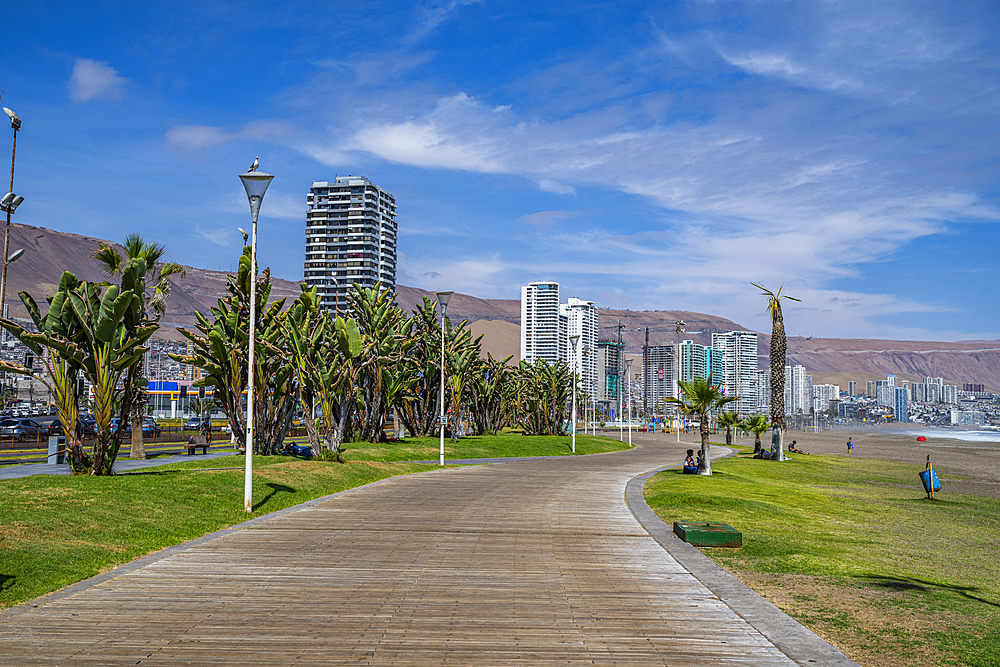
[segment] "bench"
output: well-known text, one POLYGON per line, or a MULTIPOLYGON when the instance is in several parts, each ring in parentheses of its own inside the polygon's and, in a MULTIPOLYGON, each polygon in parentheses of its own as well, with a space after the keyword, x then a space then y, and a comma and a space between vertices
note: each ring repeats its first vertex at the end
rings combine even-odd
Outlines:
POLYGON ((190 437, 186 447, 188 455, 195 455, 198 447, 202 448, 202 454, 207 454, 207 450, 210 445, 204 435, 198 435, 190 437))

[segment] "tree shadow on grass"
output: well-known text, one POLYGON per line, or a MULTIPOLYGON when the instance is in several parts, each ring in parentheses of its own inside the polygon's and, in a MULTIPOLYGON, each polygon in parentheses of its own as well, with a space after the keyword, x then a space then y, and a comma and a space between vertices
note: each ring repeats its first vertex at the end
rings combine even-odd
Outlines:
POLYGON ((865 575, 858 578, 876 586, 889 590, 901 592, 912 591, 928 592, 932 590, 949 591, 971 600, 995 607, 1000 608, 1000 604, 972 594, 979 591, 979 587, 940 583, 914 578, 883 575, 865 575))
POLYGON ((255 512, 263 506, 279 492, 289 493, 293 493, 297 492, 294 488, 281 484, 270 482, 265 485, 271 488, 271 490, 266 496, 253 506, 253 511, 255 512))
POLYGON ((17 578, 13 575, 0 574, 0 591, 6 590, 8 588, 12 586, 16 579, 17 578))

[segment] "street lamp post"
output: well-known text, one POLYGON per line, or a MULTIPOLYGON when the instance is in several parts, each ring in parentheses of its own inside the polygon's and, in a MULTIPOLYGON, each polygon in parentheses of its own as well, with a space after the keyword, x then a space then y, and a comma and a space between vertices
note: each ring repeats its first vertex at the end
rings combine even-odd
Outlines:
POLYGON ((632 425, 631 420, 632 416, 631 407, 631 394, 630 385, 631 375, 630 370, 633 359, 626 359, 626 379, 629 387, 628 394, 628 435, 629 447, 632 447, 632 425))
POLYGON ((257 272, 256 249, 257 223, 261 202, 273 176, 256 170, 258 163, 256 159, 249 172, 240 175, 248 197, 252 219, 251 242, 250 300, 248 369, 247 375, 248 383, 247 426, 246 431, 244 508, 246 512, 252 512, 252 455, 254 443, 254 397, 256 294, 256 280, 257 272))
POLYGON ((10 184, 7 196, 3 198, 3 208, 6 212, 6 224, 4 237, 3 264, 0 274, 0 310, 5 302, 6 279, 9 248, 9 236, 11 220, 11 215, 18 205, 23 201, 23 197, 18 197, 13 193, 14 167, 16 151, 16 139, 17 133, 21 126, 21 121, 17 114, 4 106, 3 111, 10 118, 13 131, 13 139, 10 184))
POLYGON ((572 428, 572 433, 571 452, 575 454, 576 433, 577 429, 576 418, 576 383, 577 367, 578 367, 576 350, 581 336, 577 334, 569 337, 571 343, 573 348, 573 368, 571 373, 572 395, 571 420, 572 428))
POLYGON ((442 317, 441 324, 442 333, 441 344, 440 395, 440 421, 439 425, 440 435, 440 445, 439 462, 441 466, 445 466, 445 447, 444 443, 445 425, 445 413, 444 409, 445 403, 445 375, 444 371, 445 365, 445 318, 447 306, 454 293, 453 291, 437 292, 438 300, 441 306, 442 317))

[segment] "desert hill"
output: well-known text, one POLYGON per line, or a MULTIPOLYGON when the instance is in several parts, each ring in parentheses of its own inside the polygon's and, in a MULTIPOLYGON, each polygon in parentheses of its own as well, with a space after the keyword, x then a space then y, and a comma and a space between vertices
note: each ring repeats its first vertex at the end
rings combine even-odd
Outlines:
MULTIPOLYGON (((845 386, 849 379, 861 383, 893 373, 902 379, 919 380, 926 376, 943 377, 948 383, 980 382, 997 391, 1000 386, 1000 341, 937 342, 793 337, 788 339, 788 363, 800 364, 813 374, 815 383, 832 382, 845 386)), ((91 255, 103 240, 21 224, 11 224, 10 252, 24 247, 24 256, 8 266, 7 302, 12 317, 26 317, 26 312, 16 295, 19 290, 29 291, 40 303, 55 290, 62 270, 70 270, 83 280, 98 281, 104 278, 91 255)), ((724 317, 685 311, 637 311, 598 309, 602 340, 616 340, 620 323, 622 340, 628 352, 641 354, 647 326, 650 345, 669 344, 675 341, 674 320, 685 320, 687 333, 680 336, 709 346, 712 332, 748 329, 724 317)), ((516 299, 484 299, 456 293, 447 310, 453 320, 468 319, 475 334, 483 334, 484 349, 498 359, 512 354, 515 362, 519 355, 520 302, 516 299)), ((195 311, 207 312, 225 292, 226 272, 187 267, 185 277, 174 280, 160 336, 181 339, 174 327, 192 325, 195 311)), ((397 284, 397 304, 410 311, 425 297, 435 300, 435 293, 397 284)), ((300 290, 297 282, 273 278, 272 297, 294 297, 300 290)), ((762 332, 759 338, 759 368, 767 367, 770 336, 762 332)))

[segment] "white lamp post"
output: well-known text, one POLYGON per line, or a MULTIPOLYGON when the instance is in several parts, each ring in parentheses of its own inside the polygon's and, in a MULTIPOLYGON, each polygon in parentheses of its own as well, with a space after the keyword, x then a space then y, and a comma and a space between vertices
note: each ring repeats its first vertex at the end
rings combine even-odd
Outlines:
POLYGON ((17 133, 21 126, 21 120, 18 115, 8 108, 3 107, 4 113, 9 117, 13 131, 12 155, 10 183, 9 192, 3 197, 2 208, 6 213, 6 224, 4 236, 3 265, 0 271, 0 310, 5 302, 6 281, 9 247, 9 236, 11 220, 11 215, 25 198, 13 194, 14 168, 16 149, 16 141, 17 133))
POLYGON ((256 170, 257 160, 255 160, 254 165, 247 173, 240 175, 248 197, 252 220, 251 241, 250 304, 249 327, 248 370, 247 374, 248 384, 247 425, 246 431, 244 508, 246 512, 252 512, 252 455, 254 443, 254 395, 256 292, 257 263, 256 258, 256 237, 257 223, 261 202, 273 176, 256 170))
POLYGON ((447 306, 454 292, 450 291, 436 293, 441 307, 442 316, 441 325, 442 331, 441 348, 440 399, 440 465, 445 466, 445 447, 444 443, 445 423, 446 425, 444 408, 445 402, 445 317, 447 306))
POLYGON ((571 442, 571 450, 575 455, 576 429, 577 431, 576 416, 576 394, 577 356, 576 351, 581 335, 572 335, 569 338, 573 348, 573 367, 571 371, 572 397, 571 420, 572 427, 571 442))
POLYGON ((633 359, 626 359, 626 381, 629 388, 628 393, 628 433, 629 447, 632 447, 632 428, 631 419, 632 415, 631 410, 631 394, 630 387, 631 375, 630 370, 633 359))

